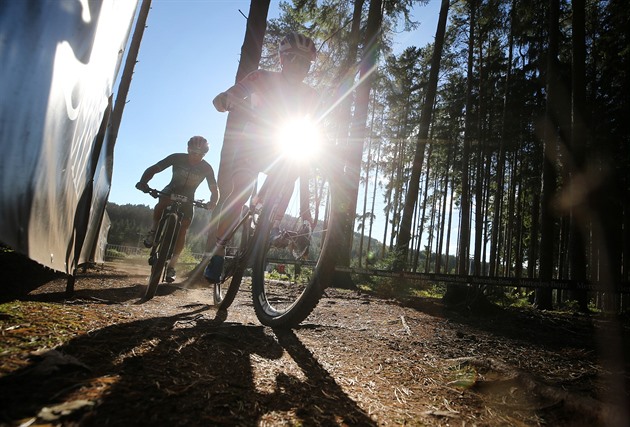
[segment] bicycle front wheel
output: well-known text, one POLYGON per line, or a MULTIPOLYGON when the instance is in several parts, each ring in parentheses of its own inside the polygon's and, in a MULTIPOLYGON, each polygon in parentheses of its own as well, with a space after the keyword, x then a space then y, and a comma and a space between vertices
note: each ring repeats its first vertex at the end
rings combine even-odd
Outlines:
POLYGON ((323 234, 321 229, 317 229, 310 235, 300 234, 299 227, 290 224, 300 224, 298 211, 292 211, 290 202, 288 209, 279 211, 278 206, 264 206, 259 219, 254 238, 254 246, 252 284, 253 303, 257 317, 263 325, 274 327, 295 327, 311 313, 318 303, 323 292, 323 287, 319 280, 319 261, 323 252, 323 234), (303 250, 304 238, 308 239, 307 249, 303 250), (277 224, 279 217, 283 219, 277 224))
POLYGON ((174 214, 169 214, 166 218, 161 232, 159 236, 156 236, 158 239, 155 257, 151 268, 151 272, 148 285, 143 299, 148 300, 154 297, 159 284, 163 277, 165 267, 170 255, 175 241, 177 229, 177 216, 174 214))

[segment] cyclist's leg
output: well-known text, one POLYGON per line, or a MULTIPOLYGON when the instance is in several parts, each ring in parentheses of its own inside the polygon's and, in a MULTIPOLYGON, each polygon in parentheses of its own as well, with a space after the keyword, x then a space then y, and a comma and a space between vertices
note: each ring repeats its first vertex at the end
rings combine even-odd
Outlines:
POLYGON ((216 236, 214 247, 209 253, 210 259, 208 266, 204 272, 204 277, 211 282, 218 282, 220 279, 229 234, 238 223, 241 217, 241 212, 242 206, 246 203, 250 196, 255 182, 256 173, 251 167, 249 162, 244 159, 234 170, 232 177, 232 188, 229 194, 222 203, 220 215, 217 219, 216 236))
POLYGON ((230 194, 226 199, 223 205, 221 215, 218 222, 217 231, 217 241, 219 242, 226 238, 229 233, 239 221, 241 216, 242 206, 246 204, 252 192, 254 183, 255 174, 247 169, 240 168, 233 174, 233 181, 234 185, 230 194))
MULTIPOLYGON (((242 132, 235 129, 240 129, 243 124, 234 122, 228 125, 228 130, 225 135, 220 155, 220 160, 217 175, 217 183, 219 191, 219 199, 215 208, 212 213, 211 220, 209 225, 205 249, 204 260, 208 261, 214 253, 217 237, 218 224, 222 216, 223 206, 230 195, 234 186, 233 181, 234 169, 238 165, 239 153, 243 152, 243 146, 249 143, 243 136, 242 132)), ((236 116, 230 115, 231 120, 237 120, 236 116)))

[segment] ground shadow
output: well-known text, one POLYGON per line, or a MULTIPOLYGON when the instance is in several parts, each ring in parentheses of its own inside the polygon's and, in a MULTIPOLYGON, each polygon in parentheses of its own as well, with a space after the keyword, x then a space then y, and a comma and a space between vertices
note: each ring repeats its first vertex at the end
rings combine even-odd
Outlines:
POLYGON ((265 417, 284 412, 294 414, 305 424, 336 424, 340 419, 346 424, 370 425, 374 423, 343 391, 292 332, 278 332, 274 335, 267 327, 227 323, 219 311, 213 319, 213 311, 192 305, 190 310, 173 316, 158 317, 109 326, 78 337, 44 355, 40 355, 27 366, 0 379, 0 424, 37 417, 42 408, 80 399, 89 402, 53 422, 71 423, 78 422, 82 425, 208 425, 223 424, 256 425, 265 417), (253 367, 255 361, 266 365, 283 357, 285 349, 305 373, 305 380, 283 373, 272 374, 261 389, 253 367))
POLYGON ((296 381, 291 378, 278 378, 278 392, 285 395, 291 399, 276 399, 277 402, 285 402, 295 408, 295 399, 300 402, 301 412, 297 414, 306 420, 317 421, 317 425, 359 425, 363 426, 376 425, 366 412, 359 407, 353 400, 349 398, 326 369, 316 360, 312 353, 300 340, 292 330, 284 330, 278 329, 274 331, 279 343, 288 353, 303 371, 308 380, 304 381, 296 381), (326 408, 326 402, 335 402, 336 411, 330 412, 321 411, 322 407, 326 408))
POLYGON ((0 303, 4 303, 16 299, 24 297, 34 290, 53 280, 66 280, 66 275, 45 267, 21 254, 8 250, 3 250, 0 244, 0 264, 3 274, 3 279, 0 285, 0 303))
POLYGON ((413 297, 401 300, 400 304, 432 316, 446 319, 453 324, 459 324, 489 332, 494 335, 516 340, 535 345, 544 345, 551 350, 555 349, 559 350, 567 347, 580 348, 595 346, 595 335, 596 329, 593 322, 593 318, 582 315, 577 316, 557 315, 547 312, 541 312, 533 309, 503 308, 495 305, 490 309, 482 311, 469 309, 465 304, 454 307, 446 305, 439 299, 433 298, 413 297))

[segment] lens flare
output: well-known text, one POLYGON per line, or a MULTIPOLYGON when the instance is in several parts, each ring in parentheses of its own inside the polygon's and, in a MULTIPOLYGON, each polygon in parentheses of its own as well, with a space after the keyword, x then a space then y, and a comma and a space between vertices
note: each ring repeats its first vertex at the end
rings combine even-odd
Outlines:
POLYGON ((304 160, 311 160, 319 154, 321 142, 321 137, 319 127, 311 120, 307 118, 292 120, 287 122, 280 127, 276 140, 280 149, 281 154, 293 160, 299 161, 304 160))

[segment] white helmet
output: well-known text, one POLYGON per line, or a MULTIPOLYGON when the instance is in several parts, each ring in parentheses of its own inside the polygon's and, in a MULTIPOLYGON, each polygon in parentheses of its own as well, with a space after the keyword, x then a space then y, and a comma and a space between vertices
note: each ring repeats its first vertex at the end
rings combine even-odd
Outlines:
POLYGON ((187 146, 190 152, 201 154, 206 154, 209 150, 209 145, 207 141, 204 137, 200 136, 194 136, 189 139, 187 146))
POLYGON ((292 32, 286 35, 281 41, 279 45, 279 55, 282 56, 286 54, 294 54, 302 57, 312 62, 315 60, 316 54, 316 48, 312 39, 299 33, 292 32))

